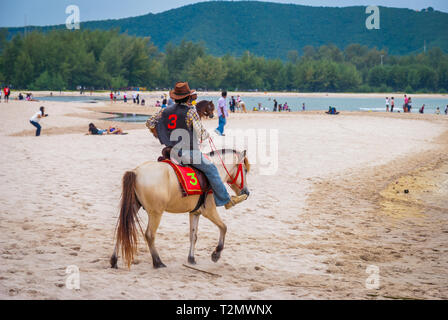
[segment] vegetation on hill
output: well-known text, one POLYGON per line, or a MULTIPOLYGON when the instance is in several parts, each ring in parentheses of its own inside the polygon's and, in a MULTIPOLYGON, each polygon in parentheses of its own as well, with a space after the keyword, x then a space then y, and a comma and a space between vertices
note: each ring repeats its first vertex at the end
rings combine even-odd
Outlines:
MULTIPOLYGON (((443 51, 448 52, 448 14, 431 10, 417 12, 413 10, 380 7, 380 30, 370 30, 366 29, 366 6, 338 8, 331 7, 317 7, 250 1, 211 1, 186 6, 157 14, 150 14, 124 19, 87 22, 81 24, 81 29, 102 30, 120 29, 124 33, 141 37, 151 37, 154 44, 163 52, 169 43, 180 44, 182 40, 196 42, 202 42, 212 55, 221 56, 228 54, 235 56, 241 56, 247 51, 258 56, 286 60, 288 51, 295 50, 302 54, 302 48, 307 45, 318 47, 332 43, 342 50, 352 43, 357 43, 367 47, 387 50, 390 55, 401 55, 422 52, 425 41, 427 48, 440 47, 443 51)), ((29 31, 36 30, 45 32, 57 28, 65 28, 65 25, 50 27, 28 27, 29 31)), ((24 28, 13 28, 9 30, 11 35, 24 32, 24 28)))
POLYGON ((78 86, 96 89, 116 89, 128 87, 171 88, 176 81, 189 81, 192 87, 206 89, 228 89, 272 91, 287 90, 337 92, 405 91, 410 92, 448 92, 448 55, 438 48, 432 48, 426 53, 403 56, 392 56, 383 51, 356 44, 348 45, 343 51, 333 44, 319 47, 306 46, 301 57, 297 51, 289 51, 287 61, 260 57, 247 52, 238 57, 227 55, 219 57, 208 54, 204 45, 191 42, 182 42, 178 45, 169 44, 163 54, 152 43, 150 39, 121 34, 117 31, 61 30, 47 33, 31 32, 25 37, 19 33, 9 41, 5 41, 5 34, 0 32, 0 83, 11 85, 16 89, 53 90, 74 89, 78 86))

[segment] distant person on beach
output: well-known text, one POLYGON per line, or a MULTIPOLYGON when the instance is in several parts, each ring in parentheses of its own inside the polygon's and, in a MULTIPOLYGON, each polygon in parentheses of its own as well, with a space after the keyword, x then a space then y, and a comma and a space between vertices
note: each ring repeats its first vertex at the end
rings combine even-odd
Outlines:
POLYGON ((37 130, 36 131, 36 137, 40 136, 41 130, 40 120, 45 117, 48 117, 48 114, 45 114, 45 108, 42 106, 38 112, 31 117, 30 122, 37 130))
POLYGON ((239 108, 241 111, 242 112, 247 113, 245 102, 241 100, 239 104, 239 108))
MULTIPOLYGON (((157 100, 155 106, 156 107, 161 107, 161 105, 159 100, 157 100)), ((143 99, 142 102, 144 101, 143 99)))
POLYGON ((140 102, 140 94, 137 94, 136 101, 137 99, 137 103, 139 106, 140 102))
POLYGON ((302 111, 305 111, 306 110, 305 103, 303 103, 302 106, 302 111))
POLYGON ((164 109, 168 106, 167 103, 167 99, 165 99, 167 98, 163 99, 161 108, 164 109))
POLYGON ((117 100, 117 93, 115 92, 113 96, 113 102, 116 102, 117 100))
POLYGON ((274 105, 273 112, 276 112, 278 107, 278 103, 276 99, 272 100, 274 101, 274 105))
POLYGON ((448 116, 448 104, 445 108, 445 112, 444 110, 446 116, 447 114, 448 116))
POLYGON ((394 107, 395 105, 394 98, 393 96, 391 99, 391 103, 390 101, 391 105, 390 113, 391 111, 393 114, 394 107))
POLYGON ((126 91, 123 95, 123 99, 124 103, 127 103, 127 95, 126 91))
POLYGON ((404 95, 404 100, 403 111, 405 114, 408 110, 408 99, 407 95, 404 95))
POLYGON ((23 93, 19 93, 18 99, 21 101, 22 100, 24 100, 24 98, 22 94, 23 93))
POLYGON ((411 113, 412 107, 412 100, 410 96, 408 99, 407 108, 407 112, 411 113))
POLYGON ((113 92, 110 93, 110 98, 111 102, 113 102, 114 96, 113 92))
POLYGON ((436 115, 440 115, 440 109, 441 108, 437 107, 435 113, 436 115))
POLYGON ((419 109, 419 113, 422 114, 424 113, 425 104, 423 104, 423 106, 419 109))
POLYGON ((1 87, 0 88, 0 104, 2 101, 2 97, 3 91, 1 87))
POLYGON ((231 96, 230 100, 229 101, 229 108, 232 113, 236 112, 235 111, 235 101, 234 96, 231 96))
POLYGON ((386 97, 386 112, 389 112, 390 105, 390 101, 388 97, 386 97))
POLYGON ((4 99, 7 104, 9 102, 10 90, 8 86, 7 86, 3 89, 4 95, 4 99))
POLYGON ((225 136, 224 132, 224 128, 227 122, 228 114, 226 99, 227 97, 227 92, 223 91, 221 95, 221 97, 218 101, 217 111, 219 119, 219 123, 217 128, 215 130, 216 133, 221 136, 225 136))
POLYGON ((136 97, 137 99, 135 91, 132 96, 134 105, 136 102, 136 97))

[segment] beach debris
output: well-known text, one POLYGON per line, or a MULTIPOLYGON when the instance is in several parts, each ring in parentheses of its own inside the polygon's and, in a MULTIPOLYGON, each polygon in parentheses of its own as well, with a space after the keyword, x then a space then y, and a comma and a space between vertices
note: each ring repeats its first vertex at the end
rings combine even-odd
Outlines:
POLYGON ((207 271, 196 268, 183 264, 184 267, 197 271, 208 274, 213 276, 220 277, 221 277, 221 275, 207 271))

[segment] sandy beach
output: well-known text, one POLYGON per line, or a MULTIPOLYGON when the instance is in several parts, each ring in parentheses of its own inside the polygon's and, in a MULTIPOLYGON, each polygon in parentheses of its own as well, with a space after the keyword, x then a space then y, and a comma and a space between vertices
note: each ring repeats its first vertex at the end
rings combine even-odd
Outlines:
MULTIPOLYGON (((101 102, 95 104, 77 103, 11 101, 0 105, 3 115, 3 124, 0 128, 0 160, 2 164, 0 194, 0 299, 448 299, 448 116, 433 115, 344 112, 337 116, 328 116, 324 112, 235 114, 230 117, 226 130, 261 128, 278 130, 278 172, 274 175, 263 175, 263 166, 256 164, 247 179, 251 197, 231 210, 218 209, 228 228, 225 247, 220 262, 214 264, 209 257, 218 240, 218 229, 208 220, 201 218, 196 249, 196 268, 216 274, 211 275, 186 268, 189 245, 188 215, 164 214, 155 245, 168 268, 153 270, 150 253, 142 236, 137 259, 129 271, 119 259, 119 270, 111 269, 109 263, 113 248, 123 173, 146 161, 156 161, 162 148, 142 123, 119 123, 130 134, 122 136, 86 136, 88 124, 93 121, 101 129, 115 123, 103 120, 106 111, 149 114, 156 112, 156 108, 101 102), (29 119, 43 105, 50 116, 42 120, 42 137, 36 138, 29 119), (80 290, 66 289, 66 268, 73 265, 80 269, 80 290), (366 288, 368 266, 374 266, 379 272, 379 289, 366 288)), ((204 121, 206 128, 212 133, 217 124, 217 119, 204 121)), ((161 93, 148 93, 148 105, 152 105, 161 93)), ((225 139, 213 136, 217 145, 224 145, 225 139)), ((141 208, 140 216, 145 223, 147 214, 141 208)), ((49 94, 41 91, 35 97, 49 94)))

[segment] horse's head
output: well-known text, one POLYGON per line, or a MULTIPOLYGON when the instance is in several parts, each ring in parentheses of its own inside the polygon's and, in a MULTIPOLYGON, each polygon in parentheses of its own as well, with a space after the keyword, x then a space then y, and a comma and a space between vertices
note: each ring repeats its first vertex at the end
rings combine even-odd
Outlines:
POLYGON ((250 164, 247 157, 247 150, 235 153, 236 159, 233 169, 231 173, 232 177, 233 177, 233 181, 229 180, 228 182, 231 188, 237 195, 241 195, 246 194, 248 197, 250 194, 248 187, 247 179, 246 177, 250 170, 250 164))
POLYGON ((215 107, 212 101, 206 101, 205 100, 198 102, 196 105, 196 109, 198 114, 201 118, 205 117, 212 118, 214 117, 214 113, 215 107))

